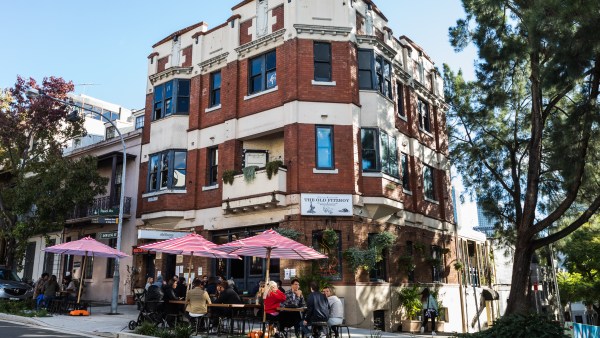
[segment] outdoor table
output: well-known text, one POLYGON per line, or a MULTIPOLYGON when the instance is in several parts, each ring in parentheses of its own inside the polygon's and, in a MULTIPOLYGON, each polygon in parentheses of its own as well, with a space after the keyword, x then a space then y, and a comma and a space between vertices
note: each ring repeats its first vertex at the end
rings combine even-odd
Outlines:
POLYGON ((288 327, 295 326, 302 320, 302 313, 307 309, 302 307, 301 308, 289 307, 279 307, 276 309, 280 312, 279 319, 281 325, 281 329, 283 330, 288 327))

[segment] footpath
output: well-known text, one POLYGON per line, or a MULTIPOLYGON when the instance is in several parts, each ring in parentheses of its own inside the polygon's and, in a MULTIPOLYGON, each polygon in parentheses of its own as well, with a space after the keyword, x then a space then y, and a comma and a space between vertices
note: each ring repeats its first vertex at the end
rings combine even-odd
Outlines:
MULTIPOLYGON (((0 313, 0 321, 6 321, 22 323, 27 325, 47 327, 59 330, 66 333, 78 334, 83 336, 92 337, 100 337, 121 338, 148 337, 135 334, 127 328, 130 320, 136 320, 139 313, 135 305, 118 305, 118 314, 114 315, 109 314, 110 310, 110 306, 99 306, 91 307, 91 316, 79 316, 55 315, 51 317, 46 317, 32 318, 0 313)), ((433 337, 429 334, 416 334, 396 332, 383 332, 375 334, 375 332, 367 329, 357 328, 350 327, 350 333, 352 338, 386 338, 433 337)), ((444 333, 436 335, 439 337, 450 336, 444 333)), ((346 338, 345 331, 342 337, 346 338)), ((196 337, 205 337, 206 335, 196 337)))

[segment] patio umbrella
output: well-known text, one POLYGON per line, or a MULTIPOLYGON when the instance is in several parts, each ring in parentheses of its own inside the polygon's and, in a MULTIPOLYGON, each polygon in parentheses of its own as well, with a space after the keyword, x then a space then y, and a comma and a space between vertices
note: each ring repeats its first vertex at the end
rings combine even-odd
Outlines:
MULTIPOLYGON (((170 239, 163 241, 139 246, 139 248, 162 253, 182 255, 202 257, 236 259, 241 259, 238 255, 226 253, 222 251, 216 250, 217 244, 210 242, 202 236, 197 234, 192 233, 182 237, 170 239)), ((188 289, 190 285, 189 281, 191 274, 191 260, 188 269, 188 289)))
MULTIPOLYGON (((278 258, 300 260, 311 260, 328 258, 322 254, 315 250, 298 242, 281 235, 272 229, 269 229, 257 235, 250 237, 238 240, 218 246, 217 249, 228 253, 232 253, 244 256, 250 256, 266 258, 266 271, 265 282, 269 283, 269 270, 271 258, 278 258)), ((266 319, 266 315, 263 310, 263 324, 266 319)))
MULTIPOLYGON (((121 258, 128 257, 128 255, 96 240, 88 236, 78 240, 64 243, 45 248, 43 251, 58 254, 62 254, 83 256, 84 258, 83 266, 81 276, 82 281, 85 274, 86 263, 88 255, 99 257, 116 258, 121 258)), ((81 283, 78 291, 77 304, 80 300, 83 283, 81 283)))

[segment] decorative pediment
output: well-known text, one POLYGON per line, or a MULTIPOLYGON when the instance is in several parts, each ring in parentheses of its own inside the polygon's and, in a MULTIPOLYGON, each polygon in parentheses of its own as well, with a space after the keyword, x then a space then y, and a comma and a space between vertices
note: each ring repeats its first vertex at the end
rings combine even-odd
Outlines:
POLYGON ((149 76, 150 82, 153 84, 161 80, 175 77, 178 75, 190 75, 192 72, 193 67, 178 67, 174 66, 176 67, 171 67, 163 71, 149 76))
POLYGON ((298 35, 303 33, 308 34, 331 35, 335 36, 338 35, 348 36, 351 33, 352 29, 351 27, 326 26, 316 25, 294 24, 294 28, 296 28, 298 35))
POLYGON ((269 44, 273 44, 278 41, 283 40, 285 29, 280 30, 275 32, 255 40, 245 44, 235 49, 239 56, 243 57, 255 50, 261 47, 268 46, 269 44))
POLYGON ((229 54, 229 52, 226 52, 209 59, 202 62, 197 65, 201 68, 201 72, 205 72, 206 71, 212 67, 226 61, 227 57, 229 54))
POLYGON ((356 35, 356 39, 358 44, 367 44, 375 47, 382 51, 387 58, 392 59, 396 56, 398 52, 388 45, 383 42, 375 36, 367 35, 356 35))

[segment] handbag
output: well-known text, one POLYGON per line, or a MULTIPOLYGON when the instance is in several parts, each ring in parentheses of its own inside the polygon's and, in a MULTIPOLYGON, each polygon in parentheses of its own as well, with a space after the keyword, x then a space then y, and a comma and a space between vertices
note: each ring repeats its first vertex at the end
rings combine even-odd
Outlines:
POLYGON ((438 313, 435 309, 431 308, 427 309, 426 308, 425 317, 428 318, 433 318, 438 317, 438 313))

